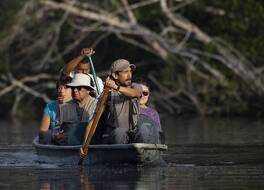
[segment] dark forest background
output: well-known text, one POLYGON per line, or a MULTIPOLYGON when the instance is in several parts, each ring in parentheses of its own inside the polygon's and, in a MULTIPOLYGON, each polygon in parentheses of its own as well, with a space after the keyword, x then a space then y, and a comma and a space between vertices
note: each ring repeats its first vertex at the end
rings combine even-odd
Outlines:
POLYGON ((79 55, 82 47, 93 47, 97 53, 92 57, 98 75, 104 78, 111 63, 118 58, 124 58, 137 65, 134 78, 143 76, 148 80, 152 88, 151 100, 162 116, 170 114, 180 115, 187 114, 194 114, 218 116, 245 116, 262 117, 264 112, 264 83, 263 76, 264 66, 263 62, 264 36, 264 1, 258 0, 167 0, 108 0, 104 1, 80 0, 0 0, 0 9, 0 116, 5 117, 20 117, 37 118, 41 115, 44 104, 55 97, 55 83, 60 69, 73 58, 79 55))

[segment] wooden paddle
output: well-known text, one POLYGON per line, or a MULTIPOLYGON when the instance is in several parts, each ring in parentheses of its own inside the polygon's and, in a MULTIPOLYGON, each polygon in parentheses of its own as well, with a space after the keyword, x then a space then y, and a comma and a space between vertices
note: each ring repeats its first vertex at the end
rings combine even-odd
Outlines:
MULTIPOLYGON (((86 140, 82 147, 84 152, 87 153, 88 153, 88 146, 93 136, 95 131, 100 118, 102 112, 106 101, 109 93, 110 87, 109 87, 105 85, 104 88, 103 94, 101 99, 99 103, 97 111, 93 120, 93 122, 91 126, 86 140)), ((78 163, 79 167, 81 164, 82 166, 83 160, 85 156, 80 156, 80 158, 78 163)))

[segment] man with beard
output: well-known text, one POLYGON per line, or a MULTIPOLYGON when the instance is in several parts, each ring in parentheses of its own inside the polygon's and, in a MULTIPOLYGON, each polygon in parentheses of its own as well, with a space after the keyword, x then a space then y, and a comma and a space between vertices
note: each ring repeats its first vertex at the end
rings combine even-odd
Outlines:
POLYGON ((144 128, 138 127, 139 107, 139 99, 141 96, 142 91, 142 87, 138 84, 132 83, 132 71, 134 71, 136 67, 134 64, 130 64, 127 60, 123 59, 118 59, 112 63, 110 70, 110 77, 106 81, 106 85, 111 88, 110 94, 108 98, 103 116, 104 132, 103 139, 103 143, 115 144, 140 143, 148 143, 149 137, 148 131, 144 128))

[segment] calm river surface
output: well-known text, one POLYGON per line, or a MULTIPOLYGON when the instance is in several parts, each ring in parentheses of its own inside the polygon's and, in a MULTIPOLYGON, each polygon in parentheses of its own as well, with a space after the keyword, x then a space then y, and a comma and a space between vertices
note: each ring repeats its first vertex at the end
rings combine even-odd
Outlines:
POLYGON ((232 119, 214 118, 167 118, 162 121, 169 150, 164 155, 164 159, 166 163, 155 166, 133 166, 127 165, 117 166, 109 165, 85 167, 81 170, 75 165, 71 166, 46 162, 40 162, 31 144, 33 137, 37 135, 38 122, 11 121, 0 121, 0 189, 41 189, 45 190, 88 189, 174 189, 211 189, 246 189, 250 190, 259 189, 264 189, 264 122, 258 121, 251 119, 236 118, 232 119))

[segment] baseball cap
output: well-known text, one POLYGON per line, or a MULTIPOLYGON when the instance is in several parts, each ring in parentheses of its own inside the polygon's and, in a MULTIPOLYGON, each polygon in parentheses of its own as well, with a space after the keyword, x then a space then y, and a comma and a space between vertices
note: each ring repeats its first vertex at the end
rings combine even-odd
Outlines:
POLYGON ((125 59, 117 59, 117 60, 113 62, 110 69, 110 73, 113 73, 122 71, 128 68, 129 67, 130 67, 132 71, 136 69, 136 66, 134 64, 130 64, 130 62, 125 59))

